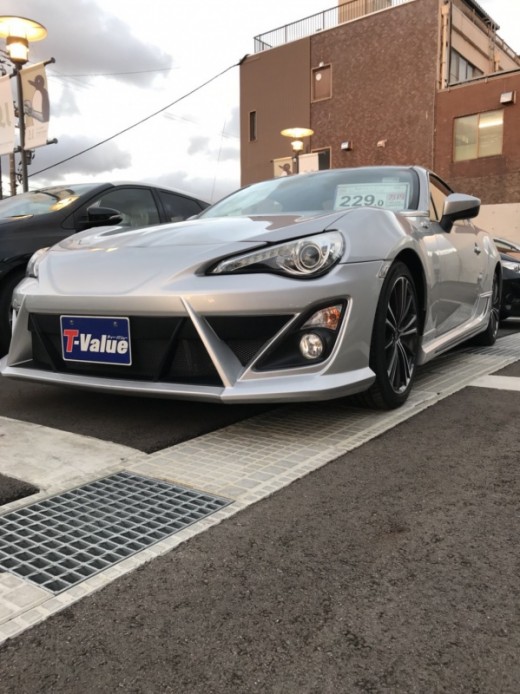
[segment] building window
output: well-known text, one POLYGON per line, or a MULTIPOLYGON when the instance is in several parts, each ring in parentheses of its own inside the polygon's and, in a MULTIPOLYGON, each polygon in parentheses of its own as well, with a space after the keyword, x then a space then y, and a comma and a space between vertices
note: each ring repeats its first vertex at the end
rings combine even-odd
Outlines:
POLYGON ((330 148, 323 148, 325 149, 313 150, 312 149, 313 153, 318 153, 318 169, 321 170, 331 169, 330 163, 331 161, 331 152, 330 148))
POLYGON ((484 74, 481 70, 472 64, 461 55, 456 50, 452 49, 450 55, 450 78, 449 80, 450 84, 469 80, 475 78, 484 74))
POLYGON ((249 114, 249 142, 253 142, 257 140, 257 112, 252 110, 249 114))
POLYGON ((312 100, 317 101, 331 98, 332 85, 331 78, 331 65, 321 66, 312 70, 312 100))
POLYGON ((456 118, 454 124, 454 162, 502 154, 503 138, 503 109, 464 117, 456 118))

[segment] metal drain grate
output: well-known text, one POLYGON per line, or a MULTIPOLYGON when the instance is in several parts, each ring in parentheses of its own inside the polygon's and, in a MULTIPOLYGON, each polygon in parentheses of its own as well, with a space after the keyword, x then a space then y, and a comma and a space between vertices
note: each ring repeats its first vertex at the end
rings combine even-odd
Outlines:
POLYGON ((0 517, 0 567, 54 593, 63 591, 228 505, 230 501, 187 488, 125 472, 121 472, 33 504, 0 517))

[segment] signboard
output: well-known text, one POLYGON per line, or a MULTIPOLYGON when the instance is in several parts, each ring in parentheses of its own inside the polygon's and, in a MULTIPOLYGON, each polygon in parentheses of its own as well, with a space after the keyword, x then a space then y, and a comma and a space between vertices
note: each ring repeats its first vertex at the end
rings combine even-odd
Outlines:
POLYGON ((340 209, 369 206, 380 207, 385 209, 398 211, 407 209, 409 202, 409 184, 406 182, 382 182, 351 184, 345 184, 337 186, 334 209, 340 209))
POLYGON ((278 177, 292 175, 293 173, 293 166, 292 157, 287 157, 277 158, 273 160, 273 177, 278 177))
POLYGON ((319 170, 319 160, 318 153, 307 153, 299 155, 299 173, 305 173, 317 171, 319 170))
POLYGON ((0 155, 12 153, 16 145, 15 130, 15 119, 13 98, 10 80, 9 76, 2 76, 0 79, 0 155))
POLYGON ((49 119, 50 115, 50 104, 44 63, 40 63, 21 70, 24 115, 25 119, 25 149, 29 150, 47 144, 49 119))

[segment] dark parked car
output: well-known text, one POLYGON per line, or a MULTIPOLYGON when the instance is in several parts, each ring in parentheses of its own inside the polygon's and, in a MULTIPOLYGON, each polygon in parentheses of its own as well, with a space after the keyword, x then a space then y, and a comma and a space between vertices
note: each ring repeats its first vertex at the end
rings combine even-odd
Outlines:
POLYGON ((29 259, 36 250, 52 245, 73 234, 90 228, 118 224, 130 227, 140 227, 182 220, 197 214, 209 204, 182 192, 140 183, 122 183, 101 183, 67 184, 44 188, 14 196, 0 201, 0 355, 7 352, 10 339, 10 306, 13 289, 23 277, 29 259))
POLYGON ((507 239, 494 237, 494 242, 500 254, 503 271, 501 310, 500 311, 500 318, 504 320, 512 316, 520 316, 520 245, 507 239))

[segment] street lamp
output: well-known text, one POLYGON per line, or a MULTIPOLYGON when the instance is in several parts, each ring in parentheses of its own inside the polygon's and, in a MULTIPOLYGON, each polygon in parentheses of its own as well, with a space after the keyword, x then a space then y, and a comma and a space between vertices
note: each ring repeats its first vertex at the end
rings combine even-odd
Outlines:
POLYGON ((299 173, 299 157, 304 148, 304 143, 302 138, 309 137, 315 133, 311 128, 296 127, 288 128, 281 131, 282 136, 291 138, 291 147, 294 153, 295 169, 296 169, 295 173, 299 173))
POLYGON ((6 39, 6 48, 9 58, 14 65, 17 84, 18 117, 22 173, 22 186, 25 193, 28 189, 27 156, 25 150, 25 125, 23 91, 21 75, 21 69, 29 60, 29 42, 42 40, 48 35, 45 27, 36 21, 22 17, 12 16, 0 16, 0 37, 6 39))

